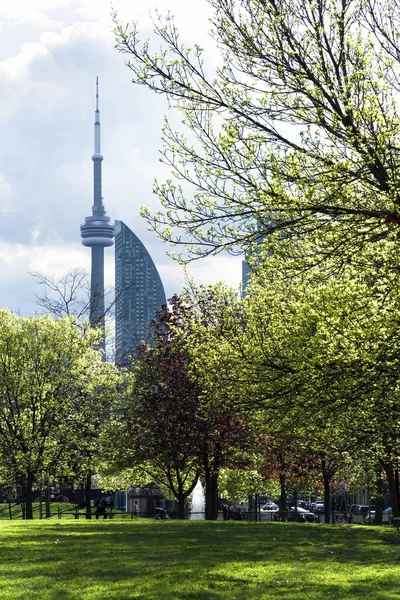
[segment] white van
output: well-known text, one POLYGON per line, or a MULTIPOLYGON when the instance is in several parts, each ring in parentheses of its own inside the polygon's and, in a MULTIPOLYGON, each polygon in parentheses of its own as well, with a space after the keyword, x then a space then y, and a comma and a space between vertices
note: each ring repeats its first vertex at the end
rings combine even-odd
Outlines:
POLYGON ((351 505, 348 514, 348 523, 358 523, 362 524, 370 509, 369 505, 351 505))

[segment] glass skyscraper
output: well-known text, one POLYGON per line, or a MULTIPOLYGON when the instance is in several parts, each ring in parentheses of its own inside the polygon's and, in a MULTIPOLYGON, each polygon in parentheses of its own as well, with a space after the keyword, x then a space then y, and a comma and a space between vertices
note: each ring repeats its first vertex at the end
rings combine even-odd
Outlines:
POLYGON ((129 356, 135 356, 135 346, 144 341, 151 341, 150 334, 150 324, 155 315, 156 309, 166 303, 165 292, 157 269, 148 251, 136 235, 121 221, 115 221, 115 279, 116 295, 115 312, 116 334, 115 340, 116 362, 119 366, 129 363, 129 356))

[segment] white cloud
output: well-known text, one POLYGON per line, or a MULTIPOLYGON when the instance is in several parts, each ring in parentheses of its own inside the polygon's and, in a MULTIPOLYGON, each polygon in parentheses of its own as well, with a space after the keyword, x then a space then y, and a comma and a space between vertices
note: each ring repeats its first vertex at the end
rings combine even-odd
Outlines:
MULTIPOLYGON (((114 48, 109 0, 15 0, 9 4, 0 3, 0 18, 2 33, 0 40, 0 164, 0 303, 27 314, 33 313, 34 284, 29 270, 60 277, 75 268, 90 268, 90 250, 81 246, 79 226, 92 209, 92 170, 94 99, 94 82, 97 75, 100 79, 100 106, 102 119, 103 183, 105 205, 109 216, 121 219, 132 228, 149 250, 160 272, 168 297, 181 290, 184 280, 183 269, 166 256, 167 247, 146 229, 146 224, 138 215, 140 206, 144 204, 156 207, 158 200, 152 193, 152 180, 155 175, 164 176, 165 168, 159 162, 160 131, 163 115, 168 110, 165 99, 131 83, 130 71, 124 66, 124 58, 114 48)), ((206 1, 154 0, 134 3, 123 0, 113 0, 122 21, 139 20, 143 39, 151 34, 150 10, 157 6, 162 14, 173 12, 185 43, 198 42, 209 49, 214 47, 207 32, 210 7, 206 1)), ((220 256, 193 264, 189 269, 199 284, 224 279, 235 286, 240 280, 240 259, 220 256)), ((110 248, 106 253, 106 282, 111 287, 114 281, 113 252, 110 248)), ((209 56, 217 56, 215 48, 209 56)))
POLYGON ((67 47, 72 44, 79 43, 83 40, 86 42, 94 41, 98 41, 101 39, 109 41, 112 40, 112 34, 106 28, 99 24, 93 23, 78 22, 63 28, 58 31, 48 31, 41 34, 40 39, 41 44, 54 50, 67 47))
MULTIPOLYGON (((0 18, 5 21, 15 26, 22 25, 28 25, 37 28, 49 27, 56 28, 62 26, 62 21, 53 18, 45 12, 50 8, 51 8, 47 2, 39 3, 35 6, 35 2, 30 2, 30 0, 15 0, 12 2, 5 3, 0 5, 0 18)), ((57 3, 63 5, 68 4, 68 0, 67 2, 57 3)))
POLYGON ((30 65, 33 61, 49 56, 49 51, 42 43, 25 43, 22 47, 19 53, 15 56, 11 56, 6 60, 2 61, 0 64, 0 72, 2 77, 12 80, 20 79, 23 76, 25 76, 30 65))

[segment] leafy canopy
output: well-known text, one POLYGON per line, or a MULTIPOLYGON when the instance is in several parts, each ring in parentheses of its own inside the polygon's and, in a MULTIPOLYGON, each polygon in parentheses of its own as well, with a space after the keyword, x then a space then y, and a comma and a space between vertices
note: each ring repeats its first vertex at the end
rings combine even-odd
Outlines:
POLYGON ((270 248, 290 251, 282 242, 282 234, 297 238, 297 252, 313 264, 332 254, 341 260, 358 252, 365 244, 397 234, 399 215, 398 176, 400 141, 399 94, 399 6, 396 0, 207 0, 214 10, 212 34, 221 54, 219 66, 211 68, 200 46, 185 47, 171 17, 154 21, 155 34, 161 41, 161 50, 153 52, 150 40, 140 41, 138 24, 122 25, 114 13, 116 48, 125 55, 135 83, 145 85, 155 92, 166 95, 170 104, 183 118, 182 131, 176 131, 166 119, 163 134, 162 161, 171 167, 172 179, 154 186, 164 208, 154 214, 143 208, 142 213, 163 240, 187 249, 181 260, 195 258, 224 250, 239 252, 265 237, 270 248), (305 236, 312 244, 302 253, 301 242, 305 236))

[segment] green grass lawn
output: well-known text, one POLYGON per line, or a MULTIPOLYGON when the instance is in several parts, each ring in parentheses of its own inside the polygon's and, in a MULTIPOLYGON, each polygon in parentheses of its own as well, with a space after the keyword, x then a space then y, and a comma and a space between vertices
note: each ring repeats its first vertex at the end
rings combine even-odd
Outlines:
POLYGON ((274 523, 162 521, 139 519, 119 521, 100 520, 96 521, 56 519, 49 521, 0 521, 0 599, 104 600, 108 599, 175 600, 297 600, 354 599, 387 600, 400 598, 400 534, 392 530, 381 528, 274 523))

